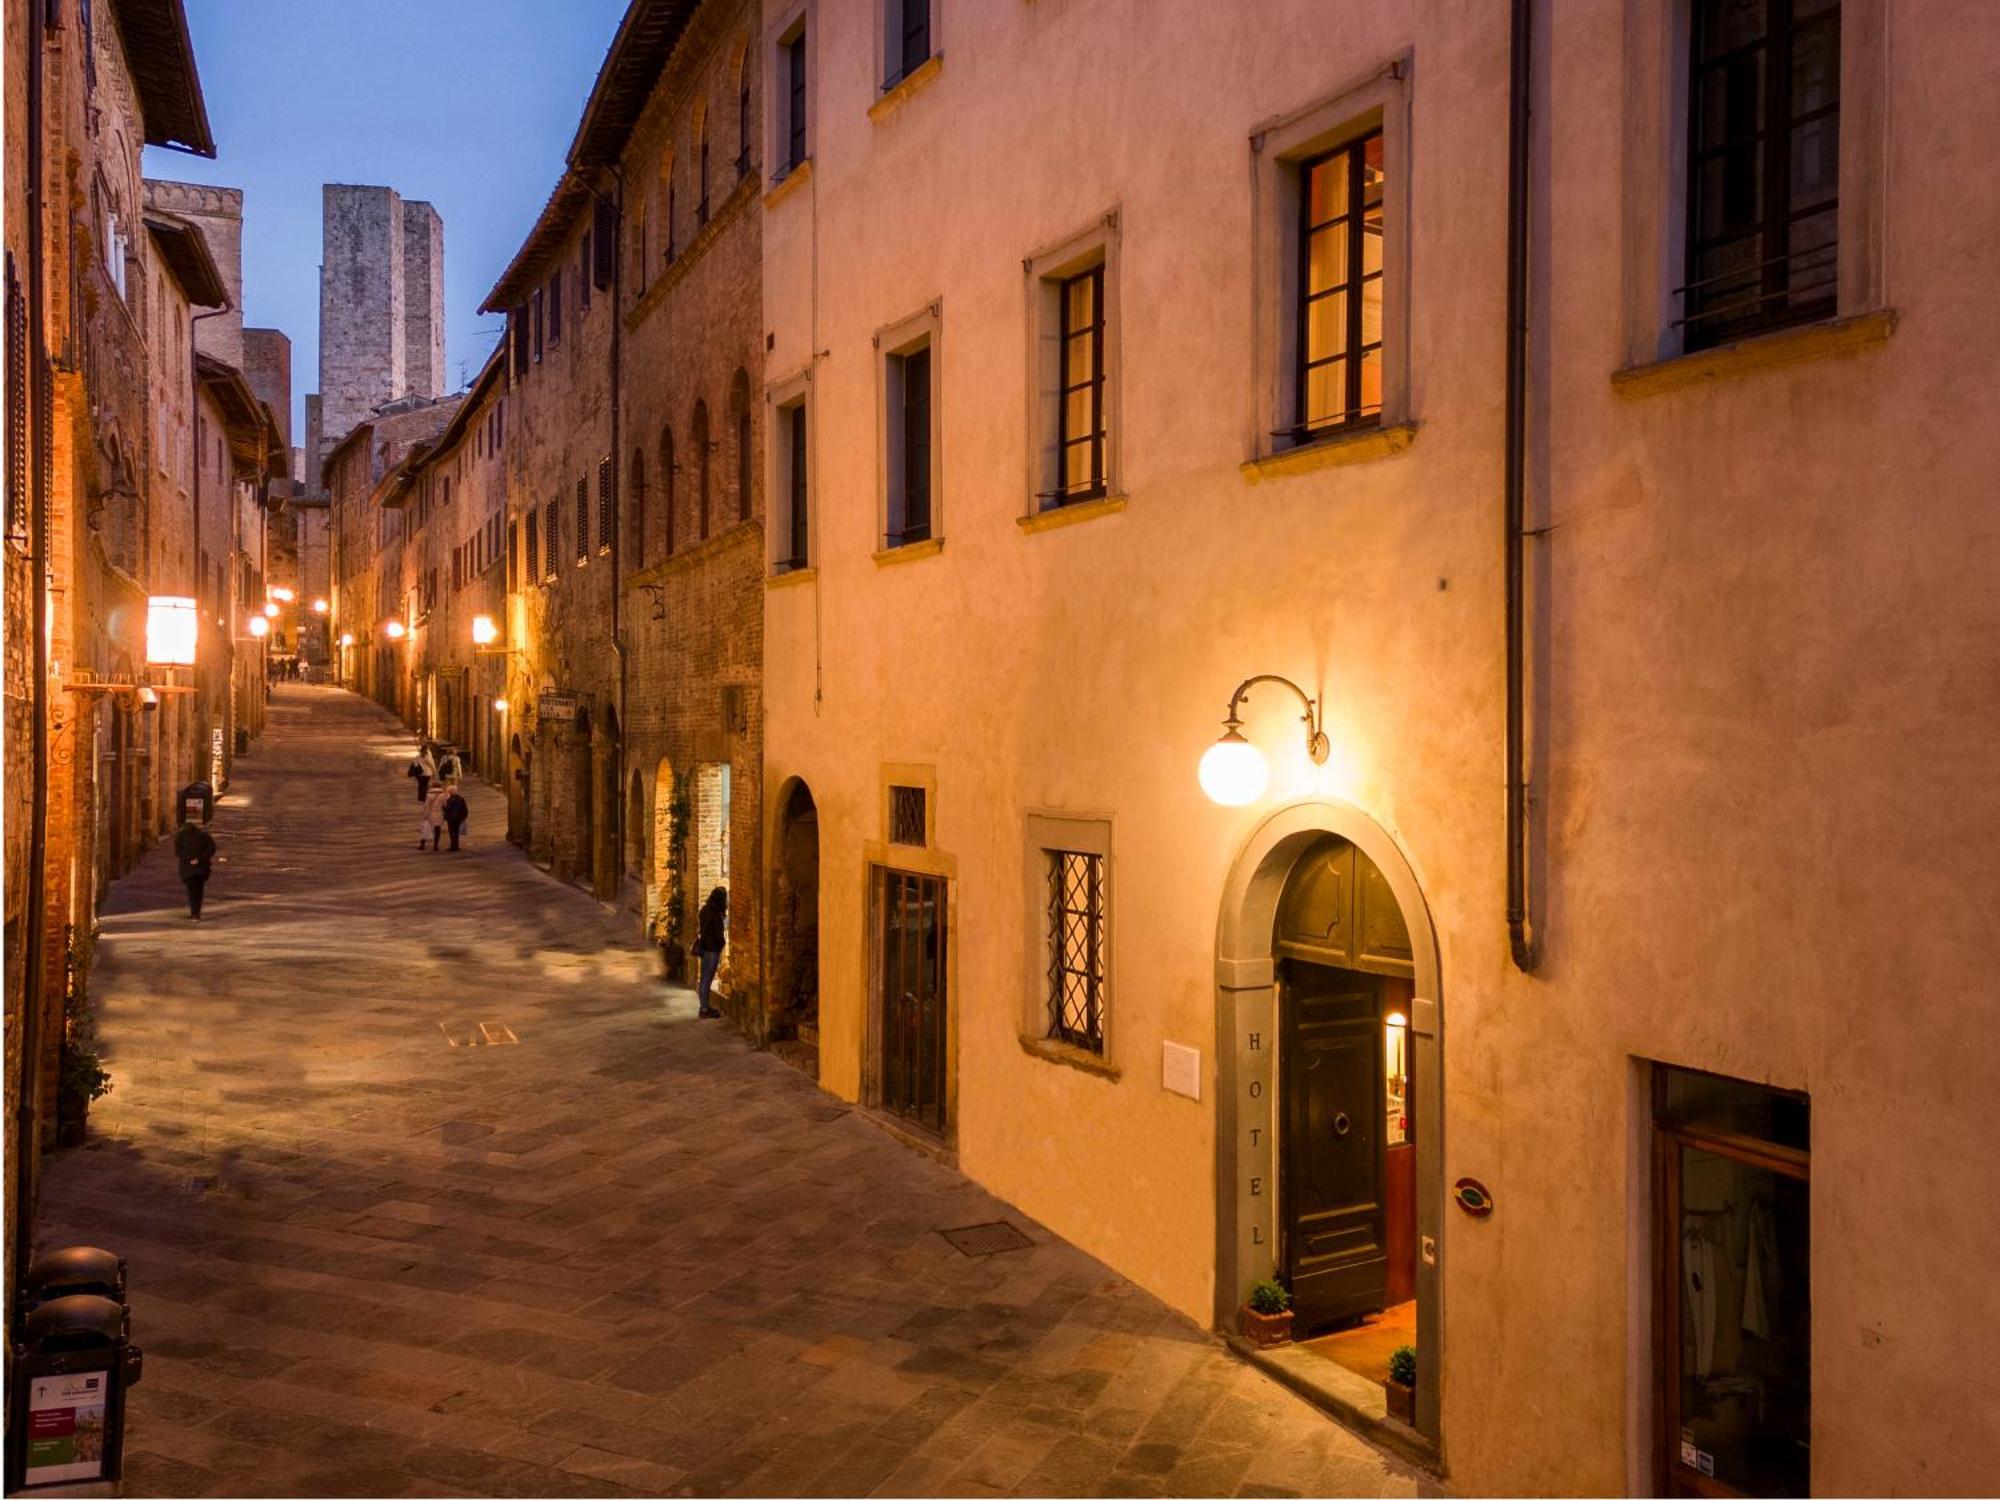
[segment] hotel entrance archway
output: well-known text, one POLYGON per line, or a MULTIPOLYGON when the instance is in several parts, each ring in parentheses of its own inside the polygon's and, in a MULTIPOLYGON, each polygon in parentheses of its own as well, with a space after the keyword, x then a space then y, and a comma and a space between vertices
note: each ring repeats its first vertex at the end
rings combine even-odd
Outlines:
MULTIPOLYGON (((1232 867, 1223 894, 1217 937, 1217 1326, 1232 1330, 1248 1287, 1260 1277, 1285 1272, 1291 1246, 1299 1242, 1300 1217, 1357 1210, 1364 1197, 1336 1184, 1317 1206, 1304 1201, 1284 1162, 1287 1141, 1318 1125, 1332 1135, 1344 1110, 1352 1143, 1363 1115, 1341 1100, 1304 1098, 1285 1061, 1286 1010, 1280 992, 1328 1001, 1328 1015, 1304 1017, 1307 1028, 1324 1021, 1355 1064, 1344 1081, 1375 1134, 1366 1156, 1377 1163, 1386 1140, 1386 1090, 1376 1089, 1386 1018, 1397 1013, 1410 1119, 1418 1123, 1411 1162, 1415 1211, 1413 1273, 1418 1374, 1415 1427, 1435 1445, 1440 1443, 1439 1373, 1443 1339, 1438 1273, 1443 1249, 1441 1006, 1437 941, 1416 876, 1394 839, 1359 808, 1325 799, 1282 808, 1257 825, 1232 867)), ((1342 1261, 1337 1252, 1318 1266, 1350 1272, 1308 1292, 1365 1299, 1378 1295, 1372 1281, 1387 1274, 1388 1248, 1385 1244, 1342 1261)), ((1357 1242, 1389 1231, 1372 1210, 1357 1242)), ((1293 1063, 1304 1061, 1294 1036, 1293 1063)), ((1338 1238, 1319 1247, 1335 1253, 1338 1238)))

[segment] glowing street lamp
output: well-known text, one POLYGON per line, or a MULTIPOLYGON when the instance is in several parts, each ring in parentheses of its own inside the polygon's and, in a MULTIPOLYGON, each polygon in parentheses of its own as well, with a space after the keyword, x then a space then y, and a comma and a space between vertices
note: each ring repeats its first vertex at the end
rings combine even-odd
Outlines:
POLYGON ((329 610, 329 605, 327 600, 323 598, 317 598, 312 601, 311 608, 315 615, 325 616, 329 610))
POLYGON ((252 615, 248 621, 248 633, 252 638, 261 639, 268 635, 270 628, 269 619, 262 615, 252 615))
POLYGON ((341 648, 351 648, 355 642, 355 636, 350 632, 342 632, 338 639, 338 643, 341 648))
POLYGON ((1304 705, 1307 752, 1314 764, 1325 764, 1330 746, 1320 724, 1316 702, 1287 678, 1271 674, 1260 674, 1246 679, 1232 695, 1220 738, 1203 755, 1198 770, 1199 783, 1210 799, 1223 806, 1244 806, 1263 796, 1270 776, 1263 754, 1241 734, 1241 721, 1238 710, 1252 686, 1261 682, 1278 682, 1296 693, 1304 705))
POLYGON ((146 632, 146 661, 149 666, 194 666, 199 623, 197 602, 191 598, 172 596, 149 597, 146 632))
POLYGON ((262 607, 263 616, 268 619, 276 619, 280 612, 279 604, 268 601, 262 607))
POLYGON ((488 646, 498 639, 498 628, 493 618, 489 615, 481 614, 473 617, 471 624, 472 639, 475 646, 488 646))
POLYGON ((505 699, 495 699, 493 705, 494 710, 497 714, 504 715, 507 711, 508 704, 505 699))
POLYGON ((403 639, 407 632, 403 622, 393 619, 386 622, 383 628, 383 632, 388 639, 397 640, 403 639))
POLYGON ((296 596, 294 591, 289 588, 281 586, 269 588, 268 593, 271 598, 286 603, 294 602, 296 596))

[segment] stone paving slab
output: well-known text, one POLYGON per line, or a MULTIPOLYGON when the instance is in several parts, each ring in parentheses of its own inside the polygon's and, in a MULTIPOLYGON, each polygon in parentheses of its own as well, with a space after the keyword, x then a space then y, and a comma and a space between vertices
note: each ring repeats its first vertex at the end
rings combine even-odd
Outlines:
POLYGON ((285 684, 213 827, 222 853, 200 925, 188 921, 165 846, 111 892, 93 984, 114 1092, 94 1108, 89 1145, 53 1159, 37 1225, 39 1244, 100 1243, 129 1257, 134 1325, 147 1370, 129 1405, 128 1495, 1169 1495, 1413 1494, 1433 1487, 1237 1360, 1203 1330, 950 1170, 901 1144, 770 1056, 695 1016, 691 992, 663 985, 621 916, 535 870, 505 840, 501 793, 468 783, 471 822, 461 854, 419 852, 408 736, 374 705, 333 689, 285 684), (1025 1232, 1030 1248, 968 1259, 938 1231, 999 1219, 1025 1232))

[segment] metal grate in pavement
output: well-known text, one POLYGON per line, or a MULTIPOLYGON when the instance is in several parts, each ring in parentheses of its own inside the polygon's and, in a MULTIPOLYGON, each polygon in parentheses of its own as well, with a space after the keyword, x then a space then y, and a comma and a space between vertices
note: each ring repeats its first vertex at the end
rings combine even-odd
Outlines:
POLYGON ((1012 1225, 1002 1220, 954 1229, 938 1231, 946 1241, 969 1258, 1032 1247, 1033 1241, 1012 1225))

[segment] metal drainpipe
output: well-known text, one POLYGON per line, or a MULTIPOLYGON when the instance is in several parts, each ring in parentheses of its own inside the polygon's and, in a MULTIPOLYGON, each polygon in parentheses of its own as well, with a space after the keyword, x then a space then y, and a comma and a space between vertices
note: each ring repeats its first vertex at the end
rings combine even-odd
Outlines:
MULTIPOLYGON (((612 748, 615 768, 611 821, 618 842, 611 863, 617 873, 614 900, 622 894, 625 849, 631 832, 624 828, 626 759, 625 744, 631 732, 627 714, 628 662, 621 631, 622 544, 624 532, 621 430, 622 225, 620 212, 624 186, 622 167, 614 163, 609 170, 618 187, 611 217, 613 233, 611 303, 610 382, 611 580, 611 643, 618 662, 618 708, 619 738, 612 748)), ((584 273, 594 277, 594 266, 584 273)))
POLYGON ((29 218, 28 283, 30 434, 30 550, 33 659, 31 692, 33 732, 26 913, 20 1089, 16 1102, 14 1241, 7 1295, 9 1326, 28 1263, 39 1151, 37 1109, 42 1028, 46 860, 49 781, 49 662, 47 569, 48 437, 53 427, 47 411, 51 396, 46 344, 44 154, 44 6, 30 3, 28 10, 26 198, 29 218))
MULTIPOLYGON (((188 341, 191 451, 193 456, 191 560, 196 573, 193 595, 196 601, 196 639, 198 644, 204 629, 204 587, 206 580, 200 543, 202 527, 202 466, 205 448, 201 425, 195 324, 210 318, 221 316, 232 309, 226 296, 223 305, 203 314, 190 313, 188 341)), ((201 653, 197 648, 197 664, 191 672, 194 689, 192 711, 196 730, 192 767, 199 773, 194 779, 214 783, 213 766, 204 763, 210 727, 200 715, 202 678, 201 653)))
POLYGON ((1540 960, 1539 942, 1528 930, 1527 818, 1525 768, 1525 602, 1524 573, 1526 474, 1526 413, 1528 337, 1529 135, 1531 120, 1531 0, 1512 0, 1508 161, 1507 308, 1505 391, 1505 554, 1506 716, 1505 743, 1507 879, 1507 923, 1512 963, 1523 972, 1532 972, 1540 960))

